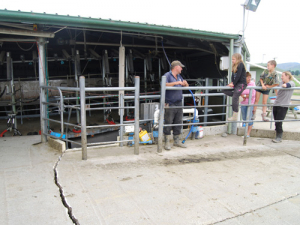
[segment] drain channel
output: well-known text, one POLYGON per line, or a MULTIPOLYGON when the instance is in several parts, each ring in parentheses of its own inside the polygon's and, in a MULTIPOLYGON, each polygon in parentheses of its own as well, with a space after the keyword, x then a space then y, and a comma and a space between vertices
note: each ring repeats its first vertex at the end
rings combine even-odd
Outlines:
POLYGON ((72 208, 73 207, 69 206, 64 195, 62 186, 60 184, 58 181, 57 167, 60 161, 64 154, 64 151, 61 156, 60 155, 53 169, 54 171, 54 181, 56 185, 59 189, 61 199, 64 206, 67 210, 70 218, 75 225, 80 225, 80 224, 74 215, 73 216, 72 208))

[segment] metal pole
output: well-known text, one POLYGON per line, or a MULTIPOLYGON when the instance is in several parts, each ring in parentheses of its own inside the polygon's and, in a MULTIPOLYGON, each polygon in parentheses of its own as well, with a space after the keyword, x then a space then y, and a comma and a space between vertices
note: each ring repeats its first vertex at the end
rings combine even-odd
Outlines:
MULTIPOLYGON (((46 101, 46 93, 45 89, 41 88, 40 89, 40 111, 41 131, 41 140, 42 142, 46 142, 47 140, 47 136, 43 133, 47 133, 47 121, 42 118, 47 118, 47 106, 41 103, 46 101)), ((39 38, 38 40, 39 60, 39 83, 40 87, 45 85, 46 82, 45 79, 45 38, 39 38)))
POLYGON ((58 89, 60 97, 60 104, 59 108, 60 106, 60 110, 59 113, 60 111, 61 126, 61 137, 63 137, 64 129, 64 122, 63 118, 64 108, 63 98, 62 91, 59 89, 58 89))
MULTIPOLYGON (((147 94, 147 59, 144 59, 144 93, 147 94)), ((147 100, 145 100, 145 103, 147 103, 147 100)))
MULTIPOLYGON (((81 74, 80 63, 80 59, 79 50, 76 50, 75 59, 75 79, 77 87, 78 87, 78 78, 81 74)), ((76 110, 77 121, 78 125, 80 123, 79 116, 79 112, 80 111, 76 110)), ((76 105, 79 105, 78 94, 77 90, 76 93, 76 105)))
MULTIPOLYGON (((125 85, 125 47, 121 46, 119 48, 119 87, 124 87, 125 85)), ((119 95, 123 94, 124 96, 124 90, 120 90, 119 93, 119 95)), ((120 109, 119 111, 119 116, 120 114, 120 109)), ((120 103, 119 101, 119 105, 120 107, 120 103)))
MULTIPOLYGON (((10 80, 11 92, 11 100, 12 110, 13 114, 17 114, 16 110, 15 93, 14 83, 13 68, 13 60, 12 60, 10 52, 7 52, 7 79, 10 80)), ((15 121, 15 128, 17 128, 17 124, 15 121)), ((16 122, 16 119, 15 120, 16 122)))
POLYGON ((134 136, 134 154, 137 155, 139 154, 139 98, 140 88, 139 84, 140 84, 139 78, 140 80, 139 76, 135 76, 135 90, 136 88, 135 95, 135 113, 134 136))
POLYGON ((163 129, 164 111, 165 102, 166 84, 166 76, 162 76, 161 83, 161 91, 160 108, 159 121, 158 138, 157 152, 160 153, 162 152, 163 133, 163 129))
POLYGON ((243 8, 243 34, 242 39, 242 43, 243 45, 245 40, 244 39, 245 25, 245 9, 246 7, 244 3, 243 8))
MULTIPOLYGON (((207 123, 207 117, 208 109, 206 106, 204 109, 204 116, 205 114, 204 121, 204 126, 207 126, 206 121, 207 123)), ((207 88, 205 91, 206 94, 205 99, 205 104, 207 107, 208 103, 208 99, 209 101, 208 97, 209 91, 207 88)), ((205 85, 206 87, 209 86, 209 78, 205 78, 205 85)))
MULTIPOLYGON (((121 109, 120 110, 120 124, 123 124, 124 110, 122 107, 124 107, 124 100, 123 95, 125 94, 120 94, 119 100, 121 109)), ((124 127, 122 126, 120 126, 120 147, 123 147, 123 143, 122 140, 123 142, 124 127)))
MULTIPOLYGON (((230 39, 230 43, 229 56, 229 60, 228 77, 228 83, 232 82, 231 81, 232 67, 232 62, 233 48, 234 40, 232 39, 230 39)), ((227 113, 226 120, 227 122, 228 115, 232 113, 232 107, 228 106, 227 109, 227 113)), ((227 128, 229 129, 227 130, 230 135, 232 131, 232 125, 233 124, 229 123, 227 128)), ((227 96, 227 104, 228 102, 230 106, 232 103, 232 98, 231 98, 227 96)))
MULTIPOLYGON (((105 87, 105 73, 106 75, 105 66, 105 60, 103 55, 102 60, 102 86, 105 87)), ((104 120, 104 124, 106 122, 105 109, 103 111, 104 120)), ((103 104, 107 103, 106 102, 106 98, 103 98, 103 104)), ((105 91, 104 94, 106 93, 105 91)))
POLYGON ((161 80, 161 59, 159 57, 158 61, 159 67, 159 80, 161 80))
POLYGON ((82 160, 87 160, 87 141, 86 122, 86 111, 85 92, 85 78, 84 76, 80 76, 79 82, 80 84, 80 103, 81 121, 81 135, 82 153, 82 160))

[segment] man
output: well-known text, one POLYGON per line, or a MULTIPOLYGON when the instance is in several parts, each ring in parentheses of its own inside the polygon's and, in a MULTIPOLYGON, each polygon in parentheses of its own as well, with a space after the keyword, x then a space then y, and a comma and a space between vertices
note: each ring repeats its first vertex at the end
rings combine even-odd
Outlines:
MULTIPOLYGON (((182 106, 182 90, 166 90, 165 107, 165 113, 164 117, 165 121, 165 124, 182 124, 183 120, 183 108, 171 108, 174 106, 182 106)), ((184 66, 180 61, 173 61, 171 64, 171 71, 170 71, 163 75, 166 76, 166 86, 180 87, 184 86, 185 88, 189 86, 186 80, 183 79, 180 74, 184 66)), ((186 146, 180 142, 181 126, 168 126, 164 128, 165 142, 165 150, 171 150, 170 141, 171 130, 173 129, 173 133, 174 145, 179 147, 186 148, 186 146)))

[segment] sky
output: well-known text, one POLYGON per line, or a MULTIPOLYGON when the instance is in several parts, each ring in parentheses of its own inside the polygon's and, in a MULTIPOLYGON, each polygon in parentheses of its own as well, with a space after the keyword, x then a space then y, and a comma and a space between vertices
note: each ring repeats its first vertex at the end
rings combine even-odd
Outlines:
MULTIPOLYGON (((243 4, 246 0, 161 0, 95 0, 80 1, 78 0, 38 0, 10 0, 1 3, 0 9, 29 11, 53 14, 66 15, 107 19, 137 22, 143 22, 151 24, 164 25, 186 28, 190 28, 208 31, 228 33, 231 34, 242 34, 243 24, 243 4)), ((245 40, 251 55, 251 63, 265 63, 274 58, 279 63, 296 62, 300 63, 300 0, 261 0, 256 12, 246 10, 245 17, 246 24, 245 35, 245 40)))

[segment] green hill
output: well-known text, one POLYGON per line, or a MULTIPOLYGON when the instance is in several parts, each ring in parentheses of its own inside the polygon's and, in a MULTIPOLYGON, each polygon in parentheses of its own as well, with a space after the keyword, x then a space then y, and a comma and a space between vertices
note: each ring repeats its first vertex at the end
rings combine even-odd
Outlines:
POLYGON ((291 63, 282 63, 277 65, 277 68, 279 68, 283 70, 289 70, 293 71, 300 70, 300 63, 293 62, 291 63))

